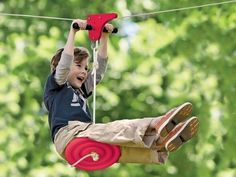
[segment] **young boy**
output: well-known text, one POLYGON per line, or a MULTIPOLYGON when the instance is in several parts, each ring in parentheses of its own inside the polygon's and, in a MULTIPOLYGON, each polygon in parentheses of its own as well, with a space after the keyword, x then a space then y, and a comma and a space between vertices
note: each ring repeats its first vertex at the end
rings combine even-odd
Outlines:
MULTIPOLYGON (((121 156, 118 162, 151 163, 164 163, 168 156, 169 152, 175 151, 183 144, 189 140, 197 133, 199 121, 196 117, 189 118, 192 110, 192 103, 185 103, 171 110, 161 117, 126 120, 119 120, 105 124, 92 124, 92 119, 87 104, 87 98, 92 94, 93 86, 93 75, 87 70, 88 61, 90 56, 88 50, 82 47, 74 48, 74 42, 75 34, 79 31, 72 28, 71 26, 67 41, 63 49, 59 49, 53 57, 51 61, 51 73, 48 78, 45 88, 44 97, 44 102, 49 112, 49 123, 51 132, 51 136, 57 151, 64 159, 64 151, 68 143, 75 137, 86 137, 101 142, 119 145, 121 148, 121 156)), ((109 33, 103 33, 100 40, 100 46, 98 50, 98 59, 99 67, 97 71, 96 81, 97 85, 101 80, 106 69, 108 57, 107 56, 107 43, 109 34, 113 29, 113 25, 107 24, 105 26, 109 33)), ((77 23, 82 31, 86 26, 86 21, 78 19, 72 23, 77 23)))

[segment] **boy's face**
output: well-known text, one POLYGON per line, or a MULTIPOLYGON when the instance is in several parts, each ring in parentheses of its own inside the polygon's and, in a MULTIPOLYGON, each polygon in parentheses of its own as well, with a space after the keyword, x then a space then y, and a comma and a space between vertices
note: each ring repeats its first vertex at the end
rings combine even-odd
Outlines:
POLYGON ((88 70, 87 72, 88 58, 83 59, 80 63, 78 63, 73 62, 73 64, 71 66, 70 71, 68 75, 68 81, 71 85, 72 86, 75 88, 80 88, 84 82, 87 78, 88 70))

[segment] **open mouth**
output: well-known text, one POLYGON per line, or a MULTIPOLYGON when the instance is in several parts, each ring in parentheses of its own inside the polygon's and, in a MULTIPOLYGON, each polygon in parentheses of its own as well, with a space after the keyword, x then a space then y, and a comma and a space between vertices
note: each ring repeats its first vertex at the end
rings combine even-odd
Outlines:
POLYGON ((85 77, 82 77, 78 76, 77 79, 82 82, 83 82, 84 78, 85 77))

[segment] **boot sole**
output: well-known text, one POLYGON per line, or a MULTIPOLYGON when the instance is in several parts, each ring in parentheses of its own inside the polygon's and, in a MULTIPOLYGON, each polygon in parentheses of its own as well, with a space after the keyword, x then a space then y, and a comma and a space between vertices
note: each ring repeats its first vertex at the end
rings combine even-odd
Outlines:
POLYGON ((186 103, 185 103, 176 109, 174 113, 170 116, 169 120, 165 121, 167 122, 162 124, 164 125, 161 125, 158 131, 158 134, 163 137, 164 137, 171 131, 172 131, 175 126, 179 123, 184 121, 191 115, 192 111, 192 104, 188 102, 186 103))
POLYGON ((198 121, 197 117, 193 117, 186 121, 186 122, 184 126, 171 138, 168 141, 165 146, 166 150, 170 152, 176 151, 178 149, 185 143, 191 139, 192 137, 196 135, 199 127, 199 119, 198 121))

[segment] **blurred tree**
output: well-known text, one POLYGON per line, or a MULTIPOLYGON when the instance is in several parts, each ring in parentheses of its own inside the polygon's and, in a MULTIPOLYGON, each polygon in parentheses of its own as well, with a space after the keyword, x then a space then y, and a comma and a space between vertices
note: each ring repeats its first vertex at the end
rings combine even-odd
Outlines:
MULTIPOLYGON (((0 93, 0 166, 1 176, 7 177, 16 176, 42 177, 63 176, 97 177, 102 176, 124 177, 135 176, 196 177, 232 177, 236 176, 236 167, 235 140, 236 126, 234 119, 236 115, 236 84, 236 48, 235 32, 236 24, 236 8, 235 3, 215 6, 150 16, 122 19, 113 22, 124 32, 111 37, 109 49, 109 68, 103 81, 98 87, 97 105, 97 122, 107 122, 119 119, 161 115, 171 108, 186 101, 191 101, 194 106, 194 115, 198 115, 201 123, 199 132, 197 137, 175 153, 171 153, 166 165, 117 164, 105 170, 88 173, 70 168, 59 157, 56 153, 50 139, 47 121, 47 113, 42 105, 42 96, 44 84, 49 72, 49 62, 56 49, 64 45, 71 21, 66 21, 0 16, 0 78, 1 82, 0 93)), ((134 13, 139 13, 197 5, 207 3, 203 0, 190 1, 180 0, 174 2, 169 0, 145 0, 94 1, 56 0, 49 1, 43 0, 9 0, 0 2, 0 12, 38 15, 73 18, 84 18, 91 13, 117 12, 121 17, 134 13)), ((90 44, 86 32, 81 32, 77 37, 77 45, 83 45, 89 48, 90 44)), ((208 3, 217 2, 213 0, 208 0, 208 3)))

